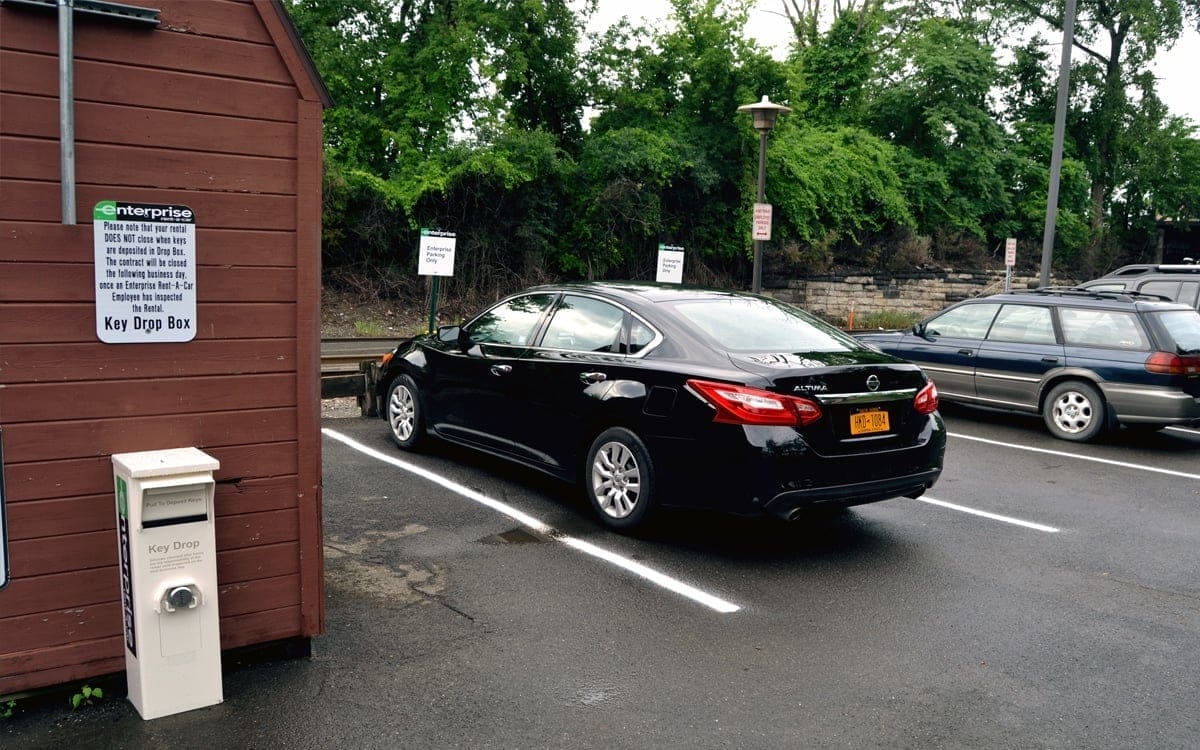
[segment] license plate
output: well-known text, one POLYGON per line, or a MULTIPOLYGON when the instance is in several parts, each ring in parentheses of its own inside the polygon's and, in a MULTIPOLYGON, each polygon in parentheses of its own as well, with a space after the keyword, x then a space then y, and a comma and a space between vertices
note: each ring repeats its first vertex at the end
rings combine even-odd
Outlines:
POLYGON ((888 431, 890 427, 888 411, 883 410, 869 410, 850 414, 850 431, 852 435, 857 435, 888 431))

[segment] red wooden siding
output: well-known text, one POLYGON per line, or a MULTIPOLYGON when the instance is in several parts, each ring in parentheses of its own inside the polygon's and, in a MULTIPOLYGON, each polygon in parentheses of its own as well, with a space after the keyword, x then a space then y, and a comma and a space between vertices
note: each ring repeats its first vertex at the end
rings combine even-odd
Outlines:
POLYGON ((323 627, 319 404, 321 118, 325 95, 272 0, 122 0, 160 10, 160 27, 152 29, 75 17, 76 225, 61 225, 56 13, 0 5, 0 387, 0 423, 3 427, 11 582, 0 598, 0 695, 124 670, 111 454, 192 445, 219 459, 215 500, 223 648, 319 634, 323 627), (104 344, 96 336, 91 210, 101 200, 189 205, 196 213, 197 331, 190 343, 104 344))

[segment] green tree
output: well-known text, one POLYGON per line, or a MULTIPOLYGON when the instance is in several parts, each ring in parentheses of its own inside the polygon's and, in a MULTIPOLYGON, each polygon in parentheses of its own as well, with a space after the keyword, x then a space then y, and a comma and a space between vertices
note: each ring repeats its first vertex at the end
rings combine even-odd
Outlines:
MULTIPOLYGON (((1072 67, 1072 102, 1080 113, 1069 133, 1089 173, 1090 235, 1086 256, 1080 261, 1088 271, 1104 262, 1100 256, 1118 254, 1113 244, 1132 227, 1132 223, 1146 220, 1145 214, 1136 220, 1130 212, 1143 210, 1123 201, 1121 212, 1112 212, 1114 198, 1129 188, 1128 154, 1148 136, 1138 110, 1154 106, 1154 82, 1146 76, 1156 54, 1176 44, 1187 24, 1200 28, 1200 0, 1078 0, 1073 46, 1081 55, 1075 56, 1072 67)), ((1063 2, 1048 5, 1027 0, 1012 0, 996 4, 993 12, 1029 26, 1044 22, 1061 34, 1064 27, 1063 2)))
POLYGON ((780 137, 771 144, 777 156, 776 167, 770 172, 767 183, 779 186, 773 192, 779 215, 775 227, 783 243, 799 242, 797 257, 803 269, 821 271, 838 262, 859 265, 887 265, 888 258, 879 245, 865 243, 870 236, 915 228, 902 181, 894 147, 864 130, 852 127, 816 128, 795 120, 779 125, 780 137))
POLYGON ((479 94, 484 88, 473 67, 486 48, 479 29, 481 0, 287 0, 290 12, 334 99, 334 107, 325 113, 326 143, 331 159, 344 166, 362 169, 385 180, 419 170, 431 154, 441 153, 450 147, 456 133, 472 125, 474 120, 491 116, 493 101, 479 94))
POLYGON ((912 170, 924 186, 940 184, 942 178, 928 179, 934 170, 942 172, 948 191, 935 199, 945 204, 938 214, 918 214, 923 221, 922 232, 931 233, 935 228, 987 240, 991 224, 1008 216, 1011 206, 998 163, 1005 138, 988 101, 999 71, 991 48, 981 42, 970 25, 944 19, 925 19, 884 58, 886 73, 870 101, 867 121, 871 131, 908 150, 916 158, 928 160, 935 168, 912 170))
POLYGON ((692 258, 727 268, 743 264, 750 252, 748 233, 733 232, 746 206, 743 198, 754 191, 758 138, 736 107, 765 95, 781 100, 786 94, 786 69, 743 35, 750 1, 673 0, 671 23, 660 32, 620 24, 596 41, 589 56, 589 78, 598 115, 592 120, 590 139, 583 158, 583 173, 598 182, 588 182, 578 215, 585 218, 579 236, 606 243, 594 251, 604 266, 639 273, 651 268, 652 252, 659 241, 683 245, 693 252, 692 258), (633 222, 624 230, 616 224, 623 211, 633 222), (614 153, 615 144, 625 144, 626 154, 614 153))
POLYGON ((835 17, 828 31, 823 34, 817 31, 813 11, 806 12, 803 22, 797 15, 802 12, 794 6, 787 10, 798 36, 794 58, 798 72, 796 104, 797 112, 817 123, 856 125, 863 121, 866 90, 875 73, 876 51, 882 41, 880 35, 884 18, 882 3, 876 0, 863 3, 859 10, 846 10, 835 17))
POLYGON ((560 146, 570 151, 577 150, 583 133, 581 120, 586 99, 586 92, 579 73, 580 59, 578 50, 583 20, 573 13, 564 0, 506 0, 497 4, 491 15, 496 25, 497 54, 485 63, 487 71, 496 77, 500 106, 506 109, 506 125, 523 130, 543 129, 556 137, 560 146))

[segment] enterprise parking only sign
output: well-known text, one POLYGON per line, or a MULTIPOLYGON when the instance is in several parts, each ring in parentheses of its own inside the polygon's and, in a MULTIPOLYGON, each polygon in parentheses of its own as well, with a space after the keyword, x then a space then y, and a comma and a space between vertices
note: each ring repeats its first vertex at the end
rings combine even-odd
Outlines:
POLYGON ((187 342, 193 339, 196 329, 196 261, 195 214, 186 206, 101 201, 93 208, 96 298, 96 329, 98 338, 105 343, 187 342))
POLYGON ((418 255, 418 275, 441 276, 453 276, 456 245, 456 233, 421 228, 418 255))

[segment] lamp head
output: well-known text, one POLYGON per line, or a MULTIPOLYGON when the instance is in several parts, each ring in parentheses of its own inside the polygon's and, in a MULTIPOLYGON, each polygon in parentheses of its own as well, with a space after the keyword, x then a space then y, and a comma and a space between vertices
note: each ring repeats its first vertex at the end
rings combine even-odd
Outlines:
POLYGON ((774 128, 778 114, 792 111, 791 107, 772 103, 765 94, 759 102, 738 107, 738 112, 750 112, 753 119, 753 127, 760 132, 768 132, 774 128))

